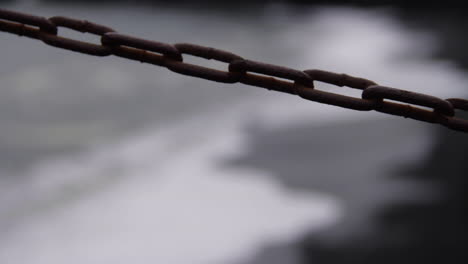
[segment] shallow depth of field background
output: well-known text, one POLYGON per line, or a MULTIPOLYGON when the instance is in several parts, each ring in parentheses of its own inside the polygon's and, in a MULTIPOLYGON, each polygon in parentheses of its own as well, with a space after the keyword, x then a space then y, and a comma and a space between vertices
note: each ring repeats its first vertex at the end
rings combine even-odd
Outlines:
MULTIPOLYGON (((227 263, 231 264, 302 263, 458 263, 465 249, 464 220, 461 216, 466 209, 465 185, 467 135, 434 125, 373 112, 359 112, 307 101, 297 97, 239 84, 222 84, 180 75, 163 68, 115 57, 94 57, 50 47, 38 41, 0 32, 0 263, 16 264, 95 263, 165 263, 170 264, 227 263)), ((465 19, 456 8, 424 9, 395 5, 350 5, 343 2, 315 5, 300 0, 294 3, 262 1, 232 4, 149 1, 19 1, 0 1, 0 7, 48 17, 57 15, 83 19, 106 25, 122 33, 168 43, 187 42, 227 50, 249 59, 300 69, 322 69, 367 78, 384 85, 446 98, 455 97, 468 98, 466 52, 463 48, 465 19)), ((317 89, 359 97, 359 91, 317 83, 317 89)), ((98 37, 59 28, 59 34, 98 43, 98 37)), ((187 56, 187 61, 219 69, 227 69, 227 65, 187 56)))

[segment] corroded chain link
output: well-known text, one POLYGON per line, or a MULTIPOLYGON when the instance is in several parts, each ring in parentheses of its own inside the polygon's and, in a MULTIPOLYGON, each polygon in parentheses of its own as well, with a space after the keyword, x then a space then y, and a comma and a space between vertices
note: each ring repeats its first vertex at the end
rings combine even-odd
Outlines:
POLYGON ((468 111, 468 100, 455 98, 443 99, 419 93, 381 86, 372 81, 343 74, 339 74, 315 69, 302 71, 245 59, 235 54, 222 50, 186 43, 170 44, 143 39, 118 33, 111 28, 83 20, 78 20, 66 17, 55 17, 47 18, 6 10, 0 8, 0 31, 7 32, 40 40, 49 45, 60 48, 96 56, 106 56, 113 55, 137 61, 165 67, 173 72, 223 83, 241 83, 296 95, 308 100, 314 101, 360 111, 375 111, 432 123, 437 123, 454 130, 468 132, 468 120, 455 117, 455 109, 468 111), (314 89, 314 81, 319 81, 339 86, 345 86, 356 89, 362 90, 362 99, 314 89), (91 33, 101 37, 101 44, 95 44, 58 36, 58 27, 64 27, 84 33, 91 33), (184 62, 183 53, 198 57, 228 63, 228 72, 184 62))

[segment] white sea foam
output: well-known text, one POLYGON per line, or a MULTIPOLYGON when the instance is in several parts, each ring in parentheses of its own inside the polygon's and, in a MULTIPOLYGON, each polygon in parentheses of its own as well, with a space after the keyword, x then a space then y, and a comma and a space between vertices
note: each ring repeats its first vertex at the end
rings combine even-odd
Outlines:
POLYGON ((135 261, 145 263, 205 263, 231 261, 253 254, 261 245, 275 241, 287 242, 299 237, 307 230, 333 223, 339 215, 338 203, 332 197, 318 193, 295 193, 289 191, 260 171, 219 167, 219 160, 244 151, 242 129, 245 111, 240 107, 233 106, 230 111, 202 116, 180 123, 158 133, 138 137, 110 150, 93 153, 74 164, 66 161, 50 166, 45 164, 35 169, 36 189, 32 190, 29 203, 43 210, 30 215, 34 220, 21 223, 3 239, 0 254, 1 263, 60 263, 65 261, 73 263, 126 263, 135 261), (97 184, 103 177, 115 180, 113 184, 97 184), (41 199, 48 205, 40 205, 41 199))

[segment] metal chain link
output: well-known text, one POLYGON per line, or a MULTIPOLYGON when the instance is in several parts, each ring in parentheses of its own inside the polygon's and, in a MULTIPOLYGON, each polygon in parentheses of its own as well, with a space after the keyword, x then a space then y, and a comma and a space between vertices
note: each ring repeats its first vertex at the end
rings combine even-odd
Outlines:
POLYGON ((111 28, 83 20, 78 20, 66 17, 56 17, 46 18, 8 10, 0 9, 0 31, 6 32, 39 40, 49 45, 60 48, 95 56, 105 56, 114 55, 128 59, 165 67, 174 72, 213 81, 225 83, 241 83, 286 93, 297 95, 304 99, 360 111, 375 111, 431 123, 437 123, 457 131, 468 132, 468 120, 455 117, 455 110, 468 111, 468 100, 456 98, 442 99, 428 95, 378 85, 373 81, 344 74, 339 74, 315 69, 302 71, 245 59, 233 53, 208 47, 185 43, 171 44, 153 41, 117 33, 111 28), (361 99, 314 89, 314 80, 340 86, 345 86, 356 89, 363 90, 361 99), (59 36, 57 31, 60 26, 84 33, 91 33, 101 37, 101 45, 81 41, 59 36), (228 72, 183 62, 183 53, 207 59, 220 61, 228 64, 228 72), (415 106, 420 106, 432 109, 428 110, 415 106))

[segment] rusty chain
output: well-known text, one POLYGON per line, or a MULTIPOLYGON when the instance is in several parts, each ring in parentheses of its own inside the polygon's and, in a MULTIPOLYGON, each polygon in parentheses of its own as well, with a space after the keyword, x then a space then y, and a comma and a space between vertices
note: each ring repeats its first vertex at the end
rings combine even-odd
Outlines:
POLYGON ((235 54, 223 50, 186 43, 170 44, 143 39, 117 33, 111 28, 84 20, 79 20, 59 16, 48 18, 2 9, 0 9, 0 31, 6 32, 39 40, 51 46, 96 56, 107 56, 112 55, 164 67, 174 72, 186 75, 223 83, 241 83, 296 95, 308 100, 360 111, 375 111, 431 123, 437 123, 454 130, 468 132, 468 120, 455 117, 455 109, 468 111, 468 100, 456 98, 442 99, 428 95, 387 87, 381 86, 370 80, 315 69, 302 71, 245 59, 235 54), (339 86, 345 86, 356 89, 362 90, 362 99, 314 89, 314 81, 319 81, 339 86), (58 27, 67 28, 84 33, 91 33, 101 37, 101 44, 95 44, 58 36, 58 27), (183 61, 183 53, 207 59, 220 61, 228 64, 228 72, 187 63, 183 61), (422 106, 433 110, 420 108, 422 106))

